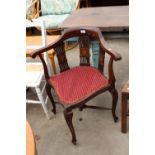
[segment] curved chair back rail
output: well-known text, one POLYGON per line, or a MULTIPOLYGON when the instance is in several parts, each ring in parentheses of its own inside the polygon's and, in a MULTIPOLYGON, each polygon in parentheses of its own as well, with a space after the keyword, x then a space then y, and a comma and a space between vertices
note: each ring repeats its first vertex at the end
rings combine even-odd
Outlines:
POLYGON ((33 58, 37 57, 35 56, 46 51, 47 50, 49 50, 56 47, 63 42, 68 39, 73 37, 88 36, 91 38, 95 38, 95 39, 99 40, 100 44, 101 44, 101 48, 106 52, 112 56, 115 61, 116 59, 116 61, 121 59, 121 58, 120 54, 112 50, 107 48, 106 45, 106 43, 103 36, 102 35, 101 30, 100 32, 99 28, 89 27, 82 27, 82 28, 66 29, 63 35, 57 40, 53 43, 48 45, 48 46, 45 47, 35 51, 32 55, 33 58))
MULTIPOLYGON (((58 58, 60 69, 61 72, 65 70, 69 69, 69 67, 67 63, 66 56, 64 49, 64 41, 70 38, 75 37, 80 37, 79 42, 81 50, 82 52, 82 48, 87 48, 89 54, 89 41, 87 40, 98 40, 100 45, 99 62, 98 60, 99 64, 98 65, 100 72, 103 72, 104 61, 105 53, 109 54, 111 57, 110 61, 109 62, 109 77, 110 81, 112 80, 112 76, 113 72, 112 68, 113 60, 117 61, 121 59, 121 55, 111 49, 108 48, 100 30, 98 28, 90 27, 81 27, 83 28, 66 29, 63 35, 57 40, 53 43, 48 45, 48 46, 41 48, 40 49, 33 52, 31 56, 33 57, 31 58, 35 58, 37 55, 40 56, 41 60, 43 60, 41 54, 51 49, 55 49, 55 52, 58 58), (82 43, 84 42, 85 39, 85 47, 82 47, 82 43), (63 66, 60 64, 65 64, 63 65, 67 67, 65 68, 60 67, 63 66), (63 60, 61 63, 62 56, 63 55, 63 60), (60 58, 58 57, 61 56, 60 58), (61 55, 60 53, 61 51, 61 55)), ((45 76, 48 81, 49 77, 46 67, 46 65, 44 65, 45 76)), ((88 60, 89 59, 89 55, 85 54, 86 59, 88 60)), ((89 65, 89 63, 87 64, 84 65, 89 65)), ((82 65, 82 62, 81 63, 80 65, 82 65)), ((82 57, 81 60, 82 61, 82 57)), ((44 62, 42 63, 44 64, 44 62)))

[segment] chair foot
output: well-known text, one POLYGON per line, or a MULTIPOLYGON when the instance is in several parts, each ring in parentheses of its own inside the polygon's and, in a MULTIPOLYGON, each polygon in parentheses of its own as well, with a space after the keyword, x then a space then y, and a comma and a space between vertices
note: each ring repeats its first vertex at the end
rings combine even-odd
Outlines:
POLYGON ((72 137, 72 142, 75 146, 76 144, 76 136, 74 128, 72 122, 73 112, 68 112, 65 108, 64 112, 64 116, 67 124, 70 130, 72 137))
POLYGON ((71 140, 73 141, 71 142, 75 145, 77 145, 76 141, 71 140))
POLYGON ((115 122, 119 121, 118 120, 118 117, 117 117, 115 112, 116 110, 117 103, 118 99, 118 93, 116 89, 112 89, 110 92, 112 96, 112 113, 114 121, 115 122))
POLYGON ((53 98, 51 92, 51 86, 48 84, 46 84, 46 92, 51 102, 53 107, 52 111, 55 115, 56 113, 56 106, 53 98))
POLYGON ((51 111, 55 114, 56 114, 56 109, 53 108, 51 111))
POLYGON ((118 120, 119 120, 117 116, 114 116, 114 122, 118 122, 118 120))

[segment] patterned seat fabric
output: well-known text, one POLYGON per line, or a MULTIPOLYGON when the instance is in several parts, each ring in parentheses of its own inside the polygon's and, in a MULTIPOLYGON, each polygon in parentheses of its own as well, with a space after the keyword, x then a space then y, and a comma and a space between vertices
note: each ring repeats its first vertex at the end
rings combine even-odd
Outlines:
POLYGON ((60 101, 64 104, 66 104, 70 105, 78 102, 86 98, 90 95, 99 90, 107 86, 108 86, 108 82, 107 78, 102 75, 98 70, 92 67, 82 66, 78 67, 76 67, 69 70, 65 71, 60 74, 55 75, 50 78, 50 82, 55 90, 58 96, 60 101))

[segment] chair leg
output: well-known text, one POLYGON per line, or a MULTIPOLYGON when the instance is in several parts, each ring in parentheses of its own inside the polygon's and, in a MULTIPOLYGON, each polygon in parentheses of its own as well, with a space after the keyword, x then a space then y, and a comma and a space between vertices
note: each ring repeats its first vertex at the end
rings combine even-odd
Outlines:
POLYGON ((127 101, 127 97, 122 94, 122 103, 121 107, 122 105, 121 112, 122 110, 121 115, 122 119, 121 120, 121 131, 124 133, 128 132, 127 131, 127 117, 128 109, 127 104, 128 106, 127 101))
POLYGON ((118 120, 118 118, 115 113, 116 108, 118 99, 118 93, 116 89, 115 88, 111 90, 110 91, 110 92, 112 96, 112 113, 114 121, 117 122, 118 120))
POLYGON ((46 92, 51 102, 53 107, 52 111, 55 115, 56 113, 56 106, 53 98, 51 92, 51 86, 48 84, 46 84, 46 92))
POLYGON ((48 120, 49 119, 52 117, 49 115, 49 113, 47 109, 47 105, 46 107, 45 101, 41 93, 41 91, 39 87, 37 87, 36 89, 35 87, 37 94, 37 95, 40 101, 44 111, 48 120))
POLYGON ((75 146, 76 144, 76 136, 74 128, 72 122, 73 112, 67 112, 66 108, 64 111, 64 116, 68 126, 71 132, 72 136, 72 142, 75 146))

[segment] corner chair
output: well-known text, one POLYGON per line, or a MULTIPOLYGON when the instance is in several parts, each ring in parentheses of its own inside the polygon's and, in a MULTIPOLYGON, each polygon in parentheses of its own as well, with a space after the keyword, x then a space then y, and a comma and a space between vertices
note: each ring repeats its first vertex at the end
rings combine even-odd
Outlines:
POLYGON ((44 72, 46 80, 46 91, 52 103, 53 107, 53 111, 56 115, 56 106, 50 90, 54 89, 58 97, 60 103, 64 108, 64 117, 69 128, 72 136, 72 143, 76 145, 77 140, 74 127, 72 122, 73 114, 73 110, 78 107, 81 112, 86 108, 100 109, 111 110, 114 122, 117 122, 118 118, 115 112, 117 104, 118 98, 118 93, 115 86, 115 77, 114 73, 113 68, 114 61, 118 61, 121 60, 121 55, 111 49, 108 48, 100 30, 94 27, 81 27, 83 28, 66 29, 61 37, 54 43, 35 51, 31 56, 34 58, 37 56, 39 56, 42 62, 44 68, 44 72), (69 67, 64 46, 65 39, 73 38, 71 37, 78 37, 79 48, 80 58, 79 66, 71 68, 69 67), (60 69, 60 73, 52 76, 49 76, 46 64, 41 54, 53 48, 54 49, 57 57, 60 69), (86 104, 87 102, 96 96, 107 91, 112 95, 112 107, 100 107, 86 104), (95 40, 99 41, 99 59, 97 68, 91 66, 90 57, 90 46, 91 40, 95 40), (105 68, 105 55, 109 56, 109 61, 107 66, 108 74, 107 77, 104 72, 105 68))

